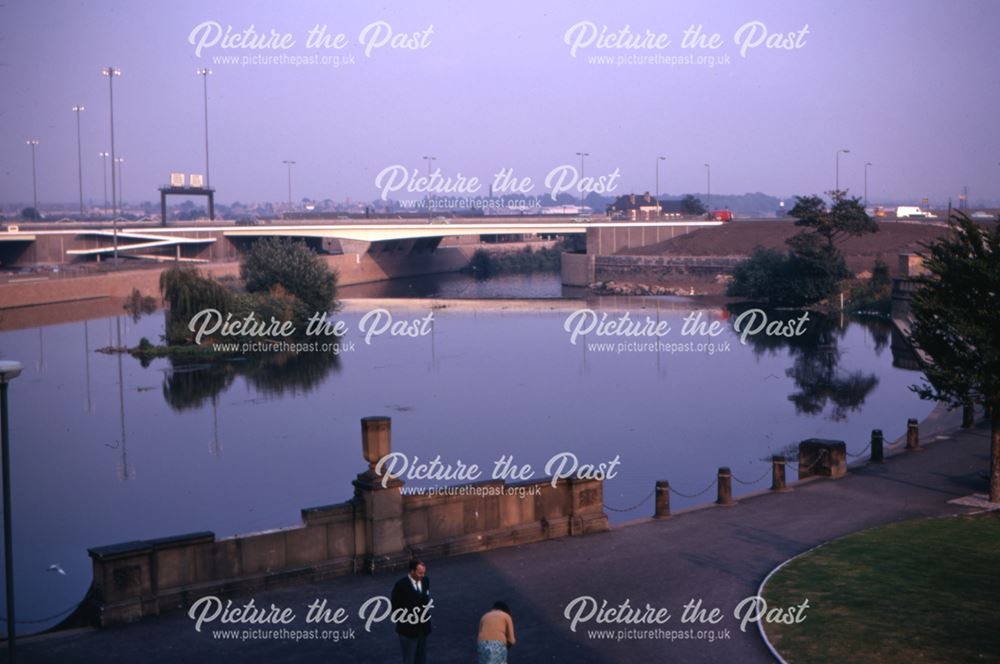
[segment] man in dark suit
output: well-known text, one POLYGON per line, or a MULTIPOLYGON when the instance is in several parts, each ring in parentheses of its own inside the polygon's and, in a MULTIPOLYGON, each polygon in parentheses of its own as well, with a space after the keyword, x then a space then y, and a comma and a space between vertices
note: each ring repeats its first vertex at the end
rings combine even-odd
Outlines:
POLYGON ((406 610, 405 618, 396 622, 396 630, 400 641, 404 664, 426 664, 426 639, 432 631, 428 605, 431 601, 429 579, 426 575, 426 566, 421 560, 412 560, 409 565, 409 574, 395 583, 391 597, 392 608, 394 614, 401 609, 406 610))

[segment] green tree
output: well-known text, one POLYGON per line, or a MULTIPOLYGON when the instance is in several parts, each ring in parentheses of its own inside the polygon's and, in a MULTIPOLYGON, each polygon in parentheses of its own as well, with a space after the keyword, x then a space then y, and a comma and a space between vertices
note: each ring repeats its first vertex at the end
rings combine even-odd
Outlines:
POLYGON ((845 191, 835 190, 827 193, 834 202, 829 208, 819 196, 796 196, 796 204, 788 214, 796 219, 795 225, 811 228, 816 233, 825 239, 830 247, 834 247, 836 242, 851 236, 860 236, 878 231, 878 225, 865 211, 860 198, 847 196, 845 191))
POLYGON ((882 258, 880 254, 875 260, 870 280, 873 290, 880 292, 891 290, 892 284, 892 280, 888 264, 882 258))
POLYGON ((733 279, 727 288, 727 295, 757 301, 766 300, 775 304, 785 304, 788 298, 786 291, 789 272, 789 259, 786 253, 775 249, 756 247, 749 258, 736 266, 733 272, 733 279))
POLYGON ((790 258, 790 269, 791 277, 794 281, 794 288, 803 304, 809 304, 833 297, 837 293, 839 282, 851 276, 843 256, 836 247, 822 242, 821 237, 815 233, 801 233, 790 238, 785 242, 791 247, 790 258))
POLYGON ((911 388, 923 398, 944 402, 954 407, 975 403, 985 406, 991 417, 991 443, 990 502, 1000 502, 1000 226, 988 232, 958 211, 951 218, 952 230, 949 236, 925 247, 924 263, 927 273, 916 279, 920 286, 913 296, 910 340, 926 358, 924 369, 925 383, 911 388))
POLYGON ((165 336, 168 344, 177 345, 193 343, 194 334, 188 327, 190 321, 196 314, 205 309, 216 309, 224 315, 236 308, 237 295, 214 280, 204 276, 195 268, 188 266, 175 266, 161 273, 159 283, 161 294, 168 306, 166 314, 165 336))
POLYGON ((865 212, 858 198, 848 198, 845 191, 828 192, 834 203, 829 209, 819 196, 796 196, 797 202, 789 214, 797 218, 795 224, 812 230, 799 233, 785 241, 790 250, 787 256, 776 252, 757 251, 734 272, 734 280, 726 292, 731 295, 766 301, 776 305, 802 306, 828 299, 836 294, 840 282, 850 276, 845 260, 836 246, 837 241, 846 237, 878 232, 878 225, 865 212))
POLYGON ((240 267, 240 274, 249 293, 271 293, 278 286, 301 302, 304 307, 298 314, 308 317, 317 312, 328 312, 334 307, 337 288, 337 276, 317 254, 308 248, 304 242, 287 238, 271 237, 258 240, 244 258, 240 267))
POLYGON ((701 200, 693 195, 687 194, 681 199, 681 206, 684 213, 693 216, 699 216, 704 214, 708 211, 701 200))
POLYGON ((846 264, 837 250, 826 245, 815 233, 803 233, 788 239, 791 250, 788 254, 772 249, 756 248, 749 258, 735 268, 732 281, 727 289, 727 294, 734 297, 741 297, 774 305, 800 307, 830 298, 837 290, 838 283, 849 275, 846 264))
POLYGON ((26 220, 41 220, 42 216, 40 212, 35 208, 33 207, 26 207, 21 210, 20 217, 26 220))

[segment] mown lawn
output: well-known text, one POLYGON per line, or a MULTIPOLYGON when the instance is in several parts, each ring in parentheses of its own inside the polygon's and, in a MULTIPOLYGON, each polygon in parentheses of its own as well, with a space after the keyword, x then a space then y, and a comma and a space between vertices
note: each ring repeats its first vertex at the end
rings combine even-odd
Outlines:
POLYGON ((854 662, 902 663, 925 662, 1000 662, 1000 512, 958 517, 916 520, 879 528, 834 541, 790 563, 770 580, 763 594, 769 606, 793 606, 809 600, 805 621, 795 625, 765 624, 765 632, 778 651, 789 663, 854 662))

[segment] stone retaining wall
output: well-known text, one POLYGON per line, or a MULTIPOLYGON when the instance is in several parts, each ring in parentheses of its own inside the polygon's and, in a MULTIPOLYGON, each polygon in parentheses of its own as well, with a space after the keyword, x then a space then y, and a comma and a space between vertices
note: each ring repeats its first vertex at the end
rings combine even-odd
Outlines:
POLYGON ((594 267, 596 281, 622 281, 636 283, 672 285, 680 276, 686 281, 694 280, 715 281, 718 276, 731 274, 736 266, 747 258, 743 256, 615 256, 596 256, 594 267))
POLYGON ((370 467, 354 481, 354 497, 347 502, 302 510, 302 526, 221 539, 207 531, 160 539, 129 542, 89 549, 93 564, 93 581, 88 604, 100 626, 129 622, 173 608, 187 607, 201 596, 242 593, 294 583, 313 582, 341 575, 401 567, 413 558, 445 556, 608 530, 608 522, 603 506, 603 484, 597 480, 559 480, 553 487, 549 478, 511 485, 495 480, 453 487, 447 495, 403 495, 403 481, 392 480, 384 487, 374 473, 376 461, 390 452, 388 417, 362 419, 363 448, 370 467))

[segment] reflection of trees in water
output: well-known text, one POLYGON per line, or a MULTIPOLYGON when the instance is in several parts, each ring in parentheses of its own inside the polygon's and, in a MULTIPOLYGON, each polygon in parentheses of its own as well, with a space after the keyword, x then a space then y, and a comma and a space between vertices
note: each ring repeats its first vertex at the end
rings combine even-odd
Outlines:
POLYGON ((872 337, 874 345, 874 350, 877 356, 881 356, 882 352, 890 346, 891 338, 892 324, 887 320, 872 318, 864 318, 857 321, 868 330, 872 337))
POLYGON ((340 369, 338 354, 324 352, 307 353, 276 353, 224 359, 200 364, 182 364, 185 360, 170 358, 171 368, 166 374, 162 389, 165 401, 176 411, 199 408, 208 400, 217 396, 230 388, 237 376, 241 376, 258 392, 271 396, 307 393, 323 382, 330 372, 340 369))
POLYGON ((863 404, 868 395, 878 384, 878 378, 873 374, 866 374, 861 371, 846 373, 838 371, 839 350, 821 352, 816 355, 801 355, 796 358, 792 367, 786 370, 786 375, 794 379, 800 390, 788 396, 800 414, 819 415, 826 409, 827 403, 832 404, 831 420, 838 421, 846 419, 847 412, 858 410, 863 404))
MULTIPOLYGON (((840 327, 834 317, 810 311, 803 335, 795 337, 771 336, 763 334, 749 335, 747 340, 756 355, 777 354, 779 350, 787 349, 794 361, 784 373, 794 380, 797 390, 788 396, 799 414, 820 415, 831 405, 830 420, 839 421, 846 419, 848 413, 859 409, 879 382, 877 375, 859 370, 851 372, 842 371, 839 366, 842 354, 840 343, 848 327, 840 327)), ((877 354, 889 344, 889 327, 881 321, 867 320, 861 323, 872 334, 877 354)), ((801 316, 801 311, 767 311, 768 320, 791 321, 801 316)), ((730 307, 731 312, 730 321, 734 321, 743 308, 730 307)))
POLYGON ((236 375, 236 367, 241 361, 220 361, 209 364, 189 365, 176 365, 177 360, 170 358, 172 367, 166 373, 162 388, 165 401, 174 409, 179 411, 201 407, 203 402, 221 393, 230 387, 236 375))
POLYGON ((134 288, 131 294, 125 301, 122 308, 129 314, 132 319, 133 323, 137 323, 144 315, 150 314, 156 311, 158 303, 156 298, 149 296, 143 296, 138 289, 134 288))
POLYGON ((251 385, 260 392, 273 396, 279 396, 288 393, 292 395, 309 392, 323 382, 329 373, 340 368, 339 356, 332 353, 305 353, 275 354, 249 361, 244 374, 251 385))

